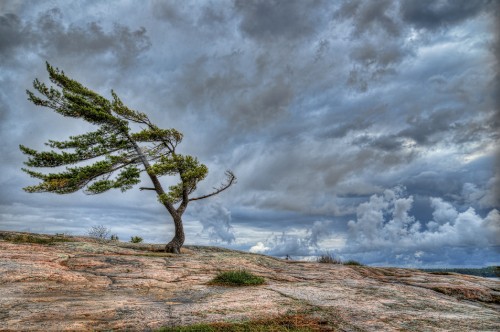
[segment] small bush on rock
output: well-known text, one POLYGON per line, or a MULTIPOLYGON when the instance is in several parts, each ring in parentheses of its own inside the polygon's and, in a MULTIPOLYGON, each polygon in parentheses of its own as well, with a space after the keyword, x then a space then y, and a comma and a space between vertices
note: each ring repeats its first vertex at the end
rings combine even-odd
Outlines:
POLYGON ((211 284, 219 285, 238 286, 243 286, 260 285, 265 283, 265 279, 244 270, 238 270, 236 271, 227 271, 218 273, 216 277, 211 281, 211 284))
POLYGON ((132 236, 130 242, 133 243, 141 243, 143 240, 144 239, 138 236, 132 236))

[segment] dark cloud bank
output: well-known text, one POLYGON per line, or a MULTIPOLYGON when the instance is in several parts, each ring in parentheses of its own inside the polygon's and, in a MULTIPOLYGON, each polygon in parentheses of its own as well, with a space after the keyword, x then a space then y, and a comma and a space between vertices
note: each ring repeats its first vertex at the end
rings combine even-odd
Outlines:
POLYGON ((499 166, 499 73, 498 3, 489 1, 151 1, 134 8, 125 2, 1 2, 0 11, 0 106, 2 166, 0 204, 0 229, 82 233, 93 225, 106 224, 123 239, 136 234, 150 241, 166 241, 172 230, 168 217, 151 193, 133 191, 90 197, 80 194, 68 196, 30 195, 20 189, 33 182, 20 172, 23 158, 17 148, 20 143, 39 149, 47 139, 61 139, 91 129, 88 125, 62 118, 28 104, 24 93, 35 77, 45 80, 44 65, 45 60, 107 97, 112 87, 130 107, 146 112, 162 127, 175 127, 184 133, 183 152, 195 154, 210 167, 210 176, 199 189, 201 194, 216 186, 226 168, 232 168, 239 177, 238 185, 214 200, 192 205, 185 223, 189 243, 211 243, 279 256, 311 257, 328 249, 345 259, 357 259, 367 264, 417 266, 478 266, 500 263, 499 166))

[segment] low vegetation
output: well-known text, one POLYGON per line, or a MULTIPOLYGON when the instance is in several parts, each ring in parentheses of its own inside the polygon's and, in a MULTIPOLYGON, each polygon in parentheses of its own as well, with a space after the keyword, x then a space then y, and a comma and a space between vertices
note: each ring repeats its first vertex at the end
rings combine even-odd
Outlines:
POLYGON ((60 242, 69 242, 70 240, 63 236, 45 236, 41 235, 21 234, 18 234, 10 236, 4 237, 5 240, 15 243, 24 243, 45 244, 49 244, 47 245, 54 244, 60 242))
POLYGON ((265 283, 265 279, 244 270, 237 270, 235 271, 227 271, 218 273, 216 277, 209 283, 215 285, 236 286, 247 286, 260 285, 265 283))
POLYGON ((102 241, 107 240, 111 232, 111 230, 105 226, 103 225, 96 225, 91 227, 88 231, 88 236, 102 241))
POLYGON ((143 238, 142 238, 138 236, 132 236, 130 242, 133 243, 139 243, 143 242, 143 238))
POLYGON ((344 265, 358 266, 362 266, 364 265, 359 262, 354 260, 349 260, 342 263, 344 265))
POLYGON ((363 266, 363 264, 353 260, 342 261, 341 259, 334 257, 334 255, 327 251, 318 257, 316 261, 319 263, 332 264, 338 264, 356 266, 363 266))
POLYGON ((318 257, 317 260, 318 263, 333 264, 342 264, 342 262, 341 260, 334 257, 331 253, 327 251, 318 257))
POLYGON ((325 323, 313 318, 303 315, 286 315, 286 316, 269 319, 251 320, 253 321, 234 323, 219 323, 199 324, 187 326, 171 327, 163 327, 155 331, 157 332, 262 332, 266 331, 281 332, 302 332, 325 331, 333 331, 333 329, 329 328, 325 323))

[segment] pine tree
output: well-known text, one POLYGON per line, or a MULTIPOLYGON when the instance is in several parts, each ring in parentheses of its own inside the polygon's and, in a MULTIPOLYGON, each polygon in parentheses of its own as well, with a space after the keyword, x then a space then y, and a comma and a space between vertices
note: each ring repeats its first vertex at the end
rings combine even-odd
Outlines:
POLYGON ((213 196, 225 190, 237 181, 232 171, 226 171, 226 180, 210 194, 197 197, 191 197, 199 182, 207 176, 208 168, 194 157, 177 153, 176 149, 184 136, 175 129, 162 129, 151 122, 147 115, 128 108, 119 98, 115 92, 111 91, 113 99, 109 100, 90 90, 78 82, 66 76, 63 72, 47 63, 47 68, 51 81, 55 86, 48 86, 35 78, 33 85, 39 95, 27 90, 28 99, 36 105, 47 107, 66 117, 80 118, 96 126, 97 130, 80 135, 70 137, 65 141, 49 140, 46 145, 59 151, 39 151, 20 145, 21 152, 29 156, 25 166, 45 168, 66 166, 64 171, 46 174, 23 168, 30 176, 41 180, 40 184, 23 188, 28 193, 50 192, 60 194, 67 194, 82 190, 87 194, 99 194, 112 189, 128 190, 140 182, 140 174, 145 171, 152 183, 152 187, 141 187, 140 190, 154 190, 160 203, 166 208, 173 220, 175 227, 175 234, 165 248, 166 252, 179 253, 185 239, 182 216, 190 202, 213 196), (179 182, 165 191, 158 178, 166 175, 179 177, 179 182), (136 124, 144 128, 137 132, 132 132, 131 124, 136 124), (79 163, 85 164, 80 166, 71 166, 79 163))

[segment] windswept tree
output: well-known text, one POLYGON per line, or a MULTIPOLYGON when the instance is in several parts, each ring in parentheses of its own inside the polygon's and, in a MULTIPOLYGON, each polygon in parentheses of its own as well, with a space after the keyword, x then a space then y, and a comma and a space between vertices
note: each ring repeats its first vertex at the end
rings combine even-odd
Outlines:
POLYGON ((182 217, 189 203, 213 196, 225 190, 235 183, 236 177, 230 170, 226 171, 226 178, 221 185, 209 194, 193 197, 197 184, 207 176, 208 168, 192 156, 179 154, 176 150, 184 135, 174 129, 162 129, 151 122, 147 115, 131 109, 124 105, 115 92, 111 91, 113 99, 109 100, 90 90, 47 63, 47 68, 51 82, 56 86, 48 86, 36 79, 33 85, 38 94, 28 90, 28 99, 36 105, 47 107, 66 117, 80 118, 96 126, 97 130, 80 135, 70 137, 65 141, 50 140, 45 144, 56 151, 39 151, 20 145, 21 151, 28 156, 28 161, 24 163, 29 167, 51 168, 66 166, 64 170, 47 174, 23 168, 30 176, 42 180, 38 185, 30 186, 22 189, 30 193, 50 192, 58 194, 67 194, 82 190, 87 194, 99 194, 112 189, 128 190, 141 181, 140 174, 145 171, 152 183, 152 187, 141 187, 140 190, 152 190, 156 192, 158 200, 167 210, 172 218, 175 228, 175 234, 165 248, 166 252, 179 253, 185 239, 182 217), (161 176, 178 176, 179 182, 165 190, 159 180, 161 176), (141 130, 133 132, 131 127, 135 124, 141 130), (67 166, 78 164, 81 166, 67 166))

